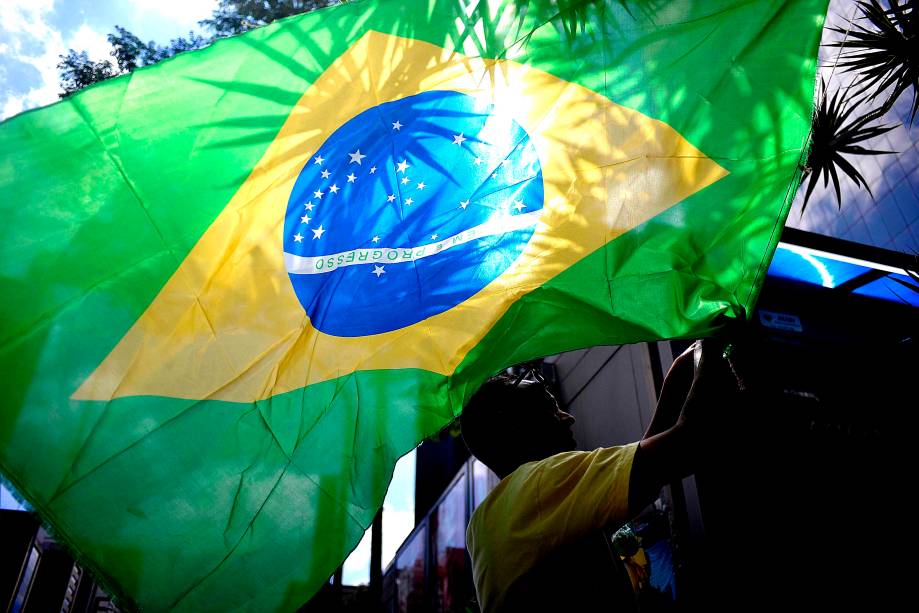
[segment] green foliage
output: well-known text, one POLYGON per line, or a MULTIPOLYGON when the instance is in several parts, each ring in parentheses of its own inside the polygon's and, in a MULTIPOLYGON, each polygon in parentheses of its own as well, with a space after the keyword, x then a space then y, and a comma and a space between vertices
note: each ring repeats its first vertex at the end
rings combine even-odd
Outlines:
POLYGON ((826 90, 826 84, 822 82, 821 95, 814 112, 812 127, 811 145, 802 178, 802 183, 809 178, 802 209, 803 211, 819 179, 823 178, 824 188, 832 179, 838 203, 841 208, 841 194, 838 169, 845 173, 857 186, 865 187, 870 193, 870 189, 862 174, 842 155, 875 155, 890 154, 895 152, 869 149, 859 144, 894 129, 895 125, 882 126, 869 124, 873 118, 864 116, 852 118, 856 106, 852 101, 841 98, 837 89, 831 98, 826 90))
POLYGON ((803 212, 818 181, 822 177, 825 188, 832 179, 838 203, 841 207, 840 174, 845 174, 858 186, 870 190, 864 178, 844 155, 878 155, 896 153, 866 148, 860 144, 895 128, 898 124, 884 125, 873 123, 890 111, 899 97, 911 87, 913 95, 910 123, 914 120, 919 108, 919 0, 890 0, 888 9, 877 0, 857 0, 859 15, 850 21, 846 28, 836 27, 830 28, 844 38, 826 46, 840 49, 835 64, 844 73, 854 73, 853 82, 841 92, 838 88, 831 97, 824 83, 814 113, 810 149, 802 174, 802 182, 809 178, 802 207, 803 212), (875 101, 886 92, 886 96, 879 105, 875 101), (853 114, 857 108, 861 114, 853 114))
POLYGON ((867 100, 874 100, 882 94, 892 89, 879 109, 879 115, 890 110, 900 95, 909 88, 913 87, 913 100, 910 123, 912 123, 919 109, 919 0, 890 0, 890 8, 886 9, 876 0, 856 2, 862 15, 851 22, 847 30, 837 27, 832 30, 845 36, 844 40, 827 45, 841 49, 838 65, 845 72, 857 72, 856 87, 856 97, 868 92, 867 100))
POLYGON ((122 73, 131 71, 136 68, 151 63, 146 60, 154 51, 152 42, 145 44, 135 35, 120 26, 115 25, 115 33, 109 34, 107 38, 113 49, 111 53, 115 58, 119 69, 122 73))
POLYGON ((60 56, 60 61, 57 66, 61 80, 61 86, 64 91, 61 95, 62 98, 88 85, 119 74, 108 60, 97 62, 90 59, 86 51, 78 52, 71 48, 66 55, 60 56))
POLYGON ((61 78, 62 98, 102 80, 130 72, 138 68, 156 63, 182 52, 202 48, 217 39, 240 33, 270 23, 275 20, 339 3, 338 0, 220 0, 218 8, 214 10, 210 19, 203 20, 198 24, 214 33, 209 37, 189 32, 188 37, 178 37, 162 47, 153 41, 145 42, 128 30, 116 24, 115 31, 107 36, 112 49, 110 54, 114 59, 114 64, 108 60, 95 61, 90 59, 85 51, 79 53, 72 49, 60 57, 58 68, 61 78))
POLYGON ((139 67, 153 64, 182 52, 201 48, 212 42, 213 38, 207 38, 189 31, 188 38, 181 37, 171 40, 167 46, 159 46, 153 41, 145 43, 125 28, 115 25, 115 33, 109 34, 107 38, 113 49, 111 54, 116 60, 120 73, 130 72, 139 67))
POLYGON ((335 4, 339 4, 339 0, 220 0, 218 9, 214 10, 210 19, 203 20, 199 23, 213 32, 216 38, 234 35, 270 23, 275 20, 318 9, 335 4))
POLYGON ((145 43, 125 28, 115 25, 115 31, 107 36, 108 41, 112 48, 110 55, 114 58, 114 64, 108 60, 92 61, 85 51, 78 53, 72 49, 65 55, 60 56, 58 69, 61 76, 62 98, 82 89, 87 86, 111 77, 131 72, 137 68, 155 63, 185 51, 201 48, 211 43, 214 38, 207 38, 189 31, 188 38, 182 37, 171 40, 167 46, 159 46, 152 41, 145 43))

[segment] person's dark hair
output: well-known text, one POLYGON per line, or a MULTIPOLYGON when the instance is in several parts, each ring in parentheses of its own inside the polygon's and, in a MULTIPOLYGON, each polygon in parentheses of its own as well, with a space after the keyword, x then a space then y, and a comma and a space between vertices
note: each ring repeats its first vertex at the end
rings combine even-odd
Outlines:
POLYGON ((460 422, 463 439, 472 454, 501 477, 506 476, 524 462, 545 458, 541 450, 539 433, 535 431, 539 423, 544 423, 545 416, 553 414, 558 409, 558 403, 542 382, 522 381, 516 377, 498 376, 485 382, 472 397, 460 416, 460 422))

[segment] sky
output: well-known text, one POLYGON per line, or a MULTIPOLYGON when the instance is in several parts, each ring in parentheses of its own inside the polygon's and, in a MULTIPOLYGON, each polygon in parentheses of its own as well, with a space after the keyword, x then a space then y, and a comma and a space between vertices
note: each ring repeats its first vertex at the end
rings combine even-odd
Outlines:
MULTIPOLYGON (((416 456, 415 451, 411 451, 400 459, 395 468, 393 478, 384 501, 383 510, 382 568, 384 572, 397 550, 414 527, 414 497, 416 456)), ((359 545, 344 563, 342 577, 342 583, 346 585, 361 585, 369 583, 370 542, 371 530, 368 529, 359 545)))
POLYGON ((174 38, 187 35, 190 30, 201 32, 196 22, 209 16, 217 4, 216 0, 0 0, 0 119, 5 119, 25 110, 53 103, 60 92, 57 64, 60 56, 72 48, 78 51, 86 50, 92 59, 112 59, 106 36, 117 25, 127 28, 144 41, 153 40, 162 45, 174 38))
POLYGON ((24 507, 11 492, 7 489, 3 483, 0 483, 0 509, 19 510, 24 510, 24 507))

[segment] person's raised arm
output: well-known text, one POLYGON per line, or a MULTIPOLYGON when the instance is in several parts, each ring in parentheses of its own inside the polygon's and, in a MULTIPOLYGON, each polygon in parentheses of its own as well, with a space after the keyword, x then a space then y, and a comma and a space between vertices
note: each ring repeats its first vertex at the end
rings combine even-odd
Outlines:
POLYGON ((664 379, 660 395, 651 421, 642 438, 646 438, 665 431, 674 425, 681 412, 694 378, 693 354, 698 340, 674 360, 664 379))
POLYGON ((713 374, 707 371, 717 368, 718 364, 711 364, 721 359, 716 354, 720 349, 716 342, 697 342, 675 360, 664 382, 659 403, 645 436, 640 442, 633 461, 629 490, 629 513, 636 514, 654 499, 664 485, 678 480, 694 472, 694 462, 700 441, 697 420, 688 416, 696 410, 694 405, 706 403, 706 397, 717 383, 713 374))

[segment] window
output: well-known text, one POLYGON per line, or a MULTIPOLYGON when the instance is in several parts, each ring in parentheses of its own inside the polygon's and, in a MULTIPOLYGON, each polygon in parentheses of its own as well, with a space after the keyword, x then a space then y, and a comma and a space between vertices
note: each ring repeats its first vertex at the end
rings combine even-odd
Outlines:
POLYGON ((434 552, 435 592, 435 611, 441 611, 445 613, 462 612, 469 597, 465 543, 467 474, 464 469, 450 486, 436 509, 433 548, 434 552))

